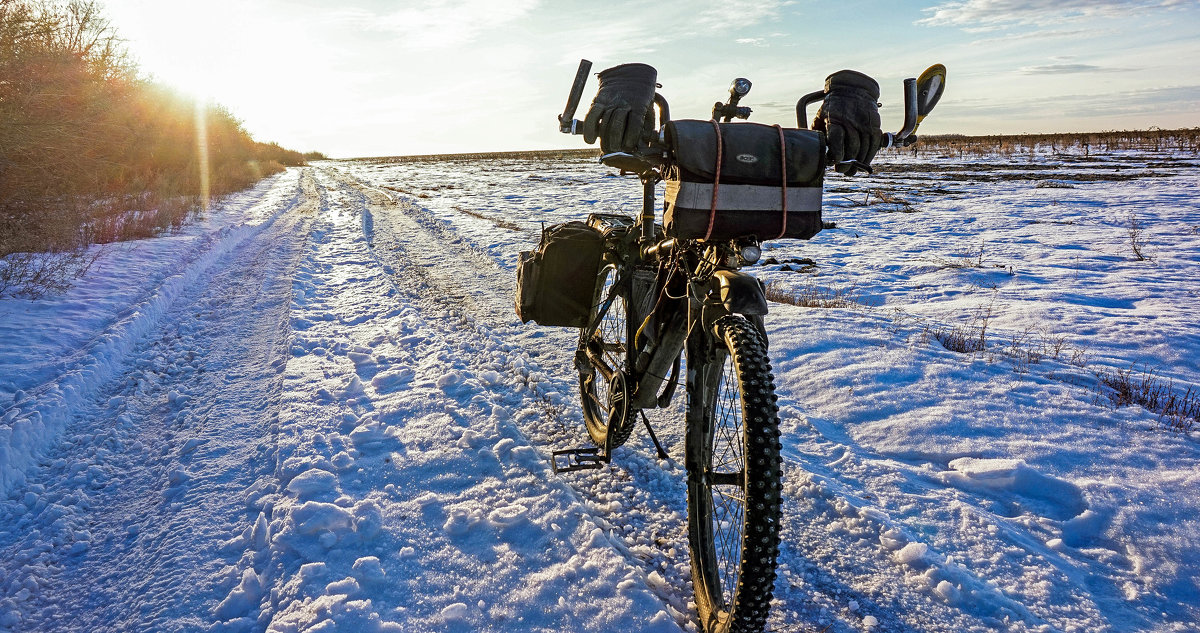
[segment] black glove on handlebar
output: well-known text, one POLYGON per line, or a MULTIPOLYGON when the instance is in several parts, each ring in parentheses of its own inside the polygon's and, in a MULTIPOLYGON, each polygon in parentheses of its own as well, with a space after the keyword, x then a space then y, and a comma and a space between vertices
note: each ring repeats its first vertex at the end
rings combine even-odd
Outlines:
POLYGON ((826 132, 829 160, 833 162, 837 171, 853 176, 857 169, 855 165, 838 165, 842 161, 856 160, 868 166, 880 147, 883 134, 881 129, 877 102, 880 92, 878 83, 867 75, 851 70, 841 70, 827 77, 825 88, 827 94, 813 122, 812 129, 826 132))
POLYGON ((583 130, 585 142, 592 144, 599 136, 604 153, 621 151, 632 152, 637 146, 654 98, 657 72, 654 68, 646 64, 630 63, 607 69, 598 74, 599 88, 584 121, 583 130))

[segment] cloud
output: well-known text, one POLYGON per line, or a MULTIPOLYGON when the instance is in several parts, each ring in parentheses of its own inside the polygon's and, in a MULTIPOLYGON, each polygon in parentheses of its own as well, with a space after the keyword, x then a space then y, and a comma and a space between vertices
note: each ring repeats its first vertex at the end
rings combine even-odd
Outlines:
POLYGON ((559 48, 562 52, 557 62, 563 65, 571 65, 583 55, 593 59, 622 59, 671 49, 678 41, 733 36, 736 43, 747 46, 769 46, 771 38, 788 37, 777 30, 788 6, 795 4, 794 0, 697 0, 687 3, 647 3, 642 0, 610 0, 604 3, 584 2, 570 13, 569 19, 555 16, 551 30, 556 40, 571 44, 559 48), (603 25, 603 37, 597 37, 597 25, 603 25))
MULTIPOLYGON (((971 44, 976 45, 999 43, 1012 43, 1020 41, 1056 39, 1067 39, 1085 36, 1094 38, 1099 37, 1107 37, 1115 35, 1117 31, 1109 30, 1085 29, 1063 30, 1038 30, 1021 33, 1006 32, 995 37, 991 37, 974 40, 971 44)), ((987 29, 992 32, 1000 29, 987 29)))
POLYGON ((537 4, 537 0, 507 0, 503 2, 488 0, 442 0, 423 4, 419 7, 405 7, 381 14, 367 9, 355 8, 333 11, 329 16, 331 20, 361 30, 396 34, 399 42, 412 49, 433 49, 453 47, 472 41, 485 32, 496 30, 531 13, 537 4))
POLYGON ((1059 64, 1053 64, 1034 66, 1029 66, 1019 69, 1020 73, 1028 75, 1047 75, 1089 73, 1102 72, 1131 72, 1138 69, 1103 67, 1089 64, 1073 63, 1061 63, 1059 64))
POLYGON ((1131 126, 1150 125, 1144 122, 1147 115, 1191 114, 1195 113, 1195 103, 1200 102, 1200 85, 1187 85, 1133 90, 1100 94, 1041 95, 1009 100, 999 100, 980 97, 975 99, 956 99, 945 108, 948 114, 953 106, 956 118, 982 120, 1043 118, 1080 119, 1106 117, 1128 117, 1131 126))
POLYGON ((789 1, 779 0, 725 0, 711 3, 707 8, 700 11, 695 23, 705 30, 725 30, 755 25, 767 19, 777 17, 781 8, 794 3, 789 1))
POLYGON ((955 26, 970 30, 988 30, 1015 25, 1039 25, 1073 19, 1094 17, 1113 18, 1134 16, 1148 10, 1166 9, 1182 7, 1192 4, 1195 0, 955 0, 921 10, 932 15, 915 23, 927 26, 955 26))

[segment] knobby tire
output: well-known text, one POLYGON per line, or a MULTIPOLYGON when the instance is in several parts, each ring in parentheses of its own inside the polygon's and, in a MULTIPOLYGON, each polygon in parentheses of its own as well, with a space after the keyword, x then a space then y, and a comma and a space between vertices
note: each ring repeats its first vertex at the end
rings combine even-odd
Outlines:
POLYGON ((759 329, 742 317, 730 315, 716 321, 710 343, 689 345, 686 456, 688 472, 687 500, 693 587, 702 632, 711 633, 762 631, 768 615, 776 573, 779 538, 781 481, 780 449, 776 397, 765 341, 759 329))

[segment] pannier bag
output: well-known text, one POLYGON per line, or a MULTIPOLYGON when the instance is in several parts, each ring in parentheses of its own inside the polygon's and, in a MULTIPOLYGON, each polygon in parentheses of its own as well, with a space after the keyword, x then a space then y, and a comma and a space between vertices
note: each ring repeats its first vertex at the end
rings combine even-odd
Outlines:
POLYGON ((809 239, 822 229, 821 207, 824 166, 824 139, 819 132, 752 123, 719 123, 715 121, 678 120, 667 123, 665 139, 670 152, 665 188, 666 209, 664 222, 667 235, 688 239, 721 240, 750 237, 766 240, 784 238, 809 239))
POLYGON ((534 321, 545 326, 585 327, 590 313, 603 252, 603 238, 600 231, 583 222, 573 221, 544 228, 538 249, 520 253, 517 265, 516 311, 522 322, 534 321))

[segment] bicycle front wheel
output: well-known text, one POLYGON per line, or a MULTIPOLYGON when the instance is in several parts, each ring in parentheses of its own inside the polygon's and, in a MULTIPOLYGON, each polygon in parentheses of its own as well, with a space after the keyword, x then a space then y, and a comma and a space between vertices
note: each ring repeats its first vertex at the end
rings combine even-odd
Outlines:
POLYGON ((688 359, 686 460, 688 472, 687 498, 692 578, 701 628, 706 633, 763 630, 772 596, 779 539, 780 507, 780 451, 776 397, 764 337, 745 318, 731 315, 717 320, 710 340, 688 345, 688 359))

